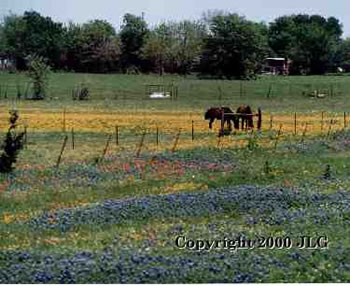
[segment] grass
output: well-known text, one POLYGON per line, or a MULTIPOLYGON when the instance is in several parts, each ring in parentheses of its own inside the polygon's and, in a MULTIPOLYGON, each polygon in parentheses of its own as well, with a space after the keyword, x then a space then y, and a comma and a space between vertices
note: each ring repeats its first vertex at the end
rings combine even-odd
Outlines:
MULTIPOLYGON (((261 106, 263 110, 270 112, 300 111, 298 112, 321 111, 340 112, 350 108, 347 100, 350 83, 349 76, 308 76, 282 77, 266 76, 255 81, 199 80, 192 75, 186 78, 169 75, 161 77, 154 75, 127 75, 113 74, 109 75, 93 74, 59 73, 54 73, 51 77, 48 97, 52 101, 16 104, 25 108, 35 108, 48 107, 52 110, 65 107, 74 110, 81 107, 85 110, 103 110, 104 114, 108 110, 112 111, 127 108, 132 111, 141 110, 154 112, 159 110, 166 111, 201 111, 211 105, 225 104, 231 106, 236 106, 240 104, 249 104, 253 106, 261 106), (147 84, 173 84, 178 85, 179 93, 179 99, 175 102, 167 101, 155 101, 146 99, 145 92, 147 84), (72 102, 71 91, 81 83, 86 84, 89 88, 93 102, 72 102), (316 99, 305 96, 302 92, 310 92, 317 89, 328 91, 329 95, 323 99, 316 99), (271 86, 270 98, 266 97, 271 86)), ((28 80, 25 74, 16 74, 0 73, 1 98, 3 98, 6 90, 9 103, 17 97, 17 85, 23 96, 25 92, 28 80)))
POLYGON ((253 82, 201 80, 191 77, 140 75, 101 75, 56 73, 52 75, 48 99, 41 102, 15 100, 17 84, 24 90, 26 79, 24 74, 0 73, 0 103, 3 107, 0 117, 0 130, 7 130, 8 109, 16 107, 19 111, 21 127, 28 125, 28 145, 21 152, 14 174, 0 175, 0 282, 5 283, 110 283, 273 282, 350 282, 349 265, 343 262, 348 258, 349 238, 349 178, 350 132, 344 127, 343 114, 349 107, 347 91, 350 80, 347 76, 307 77, 265 77, 253 82), (301 250, 295 246, 290 249, 260 249, 231 251, 217 249, 210 252, 196 252, 176 248, 175 240, 180 234, 192 239, 254 238, 258 236, 290 237, 296 240, 300 235, 327 236, 330 243, 329 249, 301 250), (214 131, 208 132, 208 122, 203 120, 203 112, 208 107, 221 104, 236 106, 242 103, 263 108, 263 131, 251 134, 243 132, 217 140, 219 123, 215 123, 214 131), (179 101, 154 101, 145 99, 145 84, 176 83, 179 87, 179 101), (71 101, 71 89, 83 82, 88 85, 93 98, 85 102, 71 101), (332 89, 334 94, 323 99, 311 99, 301 93, 315 89, 332 89), (65 133, 70 136, 58 170, 55 166, 65 133), (108 133, 113 136, 106 154, 102 159, 108 133), (138 158, 136 154, 144 130, 147 133, 138 158), (172 151, 179 128, 181 132, 176 150, 172 151), (297 134, 294 134, 294 112, 297 112, 297 134), (75 146, 73 150, 71 128, 75 131, 75 146), (194 123, 195 139, 191 138, 192 119, 194 123), (117 146, 115 134, 116 124, 119 129, 117 146), (276 139, 281 123, 282 135, 276 139), (158 146, 156 138, 157 126, 159 131, 158 146), (271 129, 269 117, 274 116, 271 129), (326 111, 321 123, 321 111, 326 111), (272 93, 266 98, 270 85, 272 93), (3 97, 7 85, 7 98, 3 97))

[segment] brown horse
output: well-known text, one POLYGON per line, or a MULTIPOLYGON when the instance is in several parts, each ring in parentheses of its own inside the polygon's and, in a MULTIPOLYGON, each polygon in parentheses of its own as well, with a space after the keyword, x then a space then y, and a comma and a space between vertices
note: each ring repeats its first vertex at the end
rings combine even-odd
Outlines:
POLYGON ((209 128, 212 129, 212 123, 216 120, 214 119, 221 120, 222 120, 222 116, 224 112, 224 125, 226 122, 228 126, 230 131, 232 130, 232 126, 231 121, 233 121, 235 129, 238 129, 239 125, 238 121, 238 117, 234 115, 232 115, 233 111, 228 107, 216 107, 214 108, 212 107, 205 112, 204 118, 205 120, 209 120, 209 128), (230 114, 225 114, 227 113, 232 113, 230 114))
POLYGON ((253 113, 249 105, 243 105, 239 106, 236 112, 237 113, 241 115, 238 115, 238 127, 239 125, 239 119, 241 119, 241 128, 242 130, 246 129, 250 129, 254 128, 253 117, 253 113))

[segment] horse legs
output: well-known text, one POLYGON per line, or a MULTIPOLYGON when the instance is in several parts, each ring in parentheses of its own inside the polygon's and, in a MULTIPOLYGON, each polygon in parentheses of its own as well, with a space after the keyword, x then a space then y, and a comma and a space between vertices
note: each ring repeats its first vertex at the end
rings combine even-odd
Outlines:
POLYGON ((234 127, 236 130, 239 129, 239 117, 237 116, 235 116, 233 117, 234 127))
POLYGON ((254 125, 252 117, 249 122, 249 127, 252 129, 254 129, 254 125))
POLYGON ((209 124, 209 128, 212 129, 212 125, 215 119, 210 119, 209 124))
POLYGON ((230 132, 231 130, 232 132, 232 124, 230 119, 229 119, 226 121, 230 132))

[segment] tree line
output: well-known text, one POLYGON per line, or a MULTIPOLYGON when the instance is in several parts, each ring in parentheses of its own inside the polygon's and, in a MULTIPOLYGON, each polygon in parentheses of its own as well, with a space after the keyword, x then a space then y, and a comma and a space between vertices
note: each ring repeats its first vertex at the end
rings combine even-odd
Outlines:
POLYGON ((146 73, 151 72, 160 73, 174 73, 185 75, 192 73, 219 78, 252 78, 262 69, 265 57, 284 57, 292 61, 291 74, 322 74, 339 66, 350 63, 350 39, 342 39, 342 25, 337 18, 303 14, 278 17, 271 24, 253 22, 235 13, 212 11, 205 12, 200 20, 193 21, 185 20, 177 22, 171 21, 150 27, 142 17, 128 13, 124 15, 122 24, 118 32, 109 22, 102 20, 93 20, 83 24, 76 24, 72 22, 65 24, 53 21, 50 17, 45 17, 34 11, 27 11, 22 15, 8 14, 0 24, 0 58, 9 58, 19 71, 27 69, 28 57, 35 55, 45 58, 50 66, 56 70, 97 73, 146 73))

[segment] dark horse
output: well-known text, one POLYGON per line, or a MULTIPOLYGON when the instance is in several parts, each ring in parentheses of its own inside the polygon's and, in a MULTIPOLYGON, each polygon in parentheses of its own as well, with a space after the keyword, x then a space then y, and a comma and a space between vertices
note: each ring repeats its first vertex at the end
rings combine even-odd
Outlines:
POLYGON ((214 108, 212 107, 205 112, 205 117, 204 115, 205 120, 210 120, 209 123, 209 128, 212 129, 212 123, 216 120, 214 119, 221 120, 222 120, 222 116, 224 112, 224 122, 223 124, 227 123, 228 126, 230 131, 232 130, 232 126, 231 121, 233 121, 235 129, 239 129, 239 123, 237 115, 233 115, 233 111, 228 107, 216 107, 214 108), (230 113, 231 114, 226 114, 226 113, 230 113))
POLYGON ((240 114, 236 116, 238 116, 238 127, 239 125, 239 121, 241 118, 241 128, 242 130, 246 129, 250 129, 254 128, 253 117, 253 113, 249 105, 243 105, 239 106, 236 112, 236 113, 240 114))

